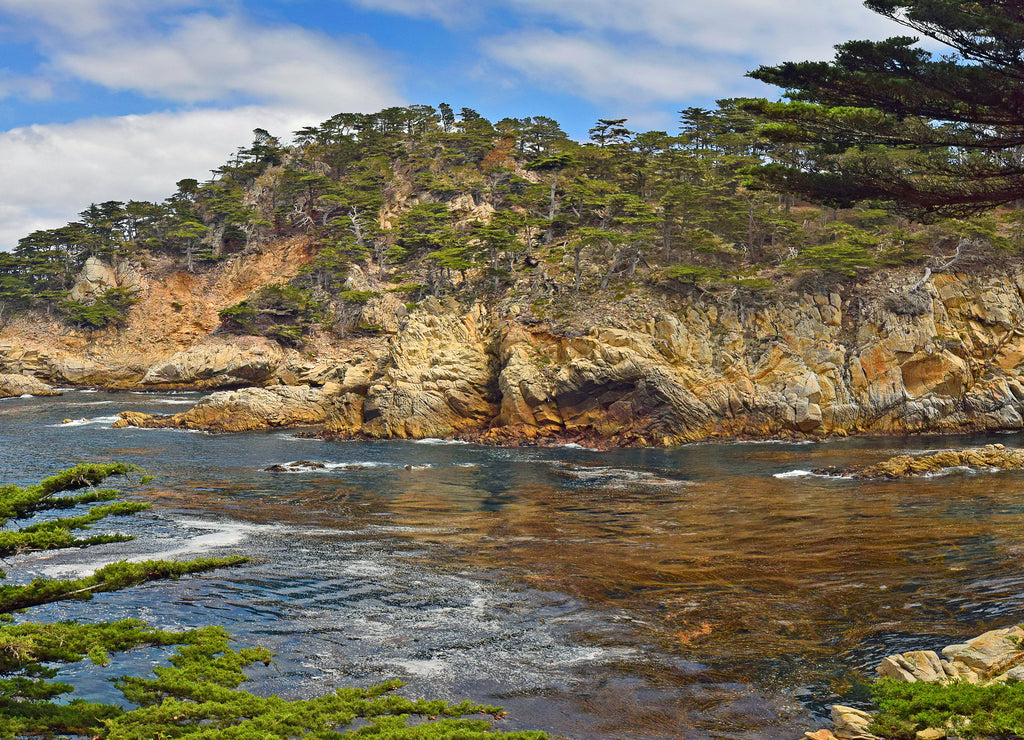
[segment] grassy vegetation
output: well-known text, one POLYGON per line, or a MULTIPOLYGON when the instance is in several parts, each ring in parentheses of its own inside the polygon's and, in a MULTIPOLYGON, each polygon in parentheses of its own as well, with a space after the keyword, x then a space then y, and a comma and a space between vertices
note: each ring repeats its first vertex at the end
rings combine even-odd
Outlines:
POLYGON ((883 678, 872 686, 872 696, 879 709, 869 730, 883 737, 895 740, 914 740, 918 731, 928 728, 948 729, 950 736, 962 738, 1018 738, 1024 736, 1024 682, 1009 682, 1004 684, 978 685, 962 682, 946 685, 919 682, 909 683, 883 678))

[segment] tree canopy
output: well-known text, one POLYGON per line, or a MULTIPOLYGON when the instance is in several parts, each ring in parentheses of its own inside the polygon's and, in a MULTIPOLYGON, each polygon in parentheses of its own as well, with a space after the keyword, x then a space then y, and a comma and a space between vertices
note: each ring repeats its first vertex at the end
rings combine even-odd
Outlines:
POLYGON ((864 6, 914 31, 919 36, 897 36, 881 41, 850 41, 838 46, 833 62, 792 62, 757 68, 748 76, 785 88, 787 101, 750 100, 744 107, 770 121, 761 132, 775 142, 809 146, 795 158, 778 149, 774 163, 761 169, 761 175, 777 186, 838 205, 872 198, 894 200, 901 209, 916 214, 965 215, 1024 198, 1024 5, 1008 0, 867 0, 864 6), (922 36, 952 48, 952 53, 938 56, 918 45, 922 36))

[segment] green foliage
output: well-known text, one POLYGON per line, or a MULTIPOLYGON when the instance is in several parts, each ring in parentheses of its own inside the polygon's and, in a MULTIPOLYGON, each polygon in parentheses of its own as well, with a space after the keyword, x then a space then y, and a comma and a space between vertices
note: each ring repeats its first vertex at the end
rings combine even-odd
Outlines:
POLYGON ((137 302, 136 291, 128 288, 120 287, 114 287, 106 290, 90 302, 67 300, 60 303, 60 308, 70 323, 87 328, 103 328, 112 324, 121 324, 129 308, 137 302))
POLYGON ((869 730, 883 737, 895 740, 914 740, 917 731, 929 728, 949 728, 949 734, 966 740, 972 738, 1003 738, 1024 736, 1024 683, 1012 682, 1002 684, 980 685, 963 682, 943 685, 922 682, 908 683, 882 678, 872 686, 872 696, 879 709, 869 730))
POLYGON ((287 701, 275 696, 261 698, 236 688, 247 679, 242 670, 256 662, 269 662, 270 655, 261 649, 232 650, 228 644, 228 636, 221 629, 209 628, 195 632, 195 637, 171 659, 171 666, 155 669, 156 678, 121 678, 119 686, 127 698, 142 707, 107 722, 108 738, 122 740, 147 740, 153 737, 177 738, 208 737, 269 738, 295 737, 336 738, 348 726, 370 722, 356 734, 397 738, 478 738, 501 737, 519 740, 530 740, 546 737, 542 732, 494 733, 489 721, 452 719, 474 714, 500 716, 501 709, 464 702, 456 705, 441 701, 409 700, 391 693, 402 685, 394 681, 366 689, 344 688, 327 695, 307 700, 287 701))
MULTIPOLYGON (((139 646, 174 645, 185 639, 182 634, 153 630, 136 620, 99 624, 58 623, 40 624, 15 620, 9 615, 34 606, 69 599, 86 600, 96 593, 115 590, 157 579, 170 578, 242 562, 243 558, 220 558, 183 562, 113 563, 82 579, 64 580, 37 578, 21 585, 0 584, 0 735, 5 737, 29 733, 51 736, 58 733, 95 734, 103 721, 120 713, 121 709, 76 700, 66 704, 59 699, 73 687, 56 679, 61 666, 88 659, 105 665, 113 655, 139 646)), ((93 487, 108 477, 142 472, 134 466, 118 463, 77 465, 30 487, 0 486, 0 557, 66 547, 87 547, 99 543, 123 541, 130 538, 117 534, 78 538, 71 533, 87 528, 111 516, 132 514, 148 507, 143 502, 112 502, 118 492, 93 487), (46 516, 54 511, 75 509, 80 513, 70 516, 46 516), (82 493, 65 495, 84 488, 82 493)))
POLYGON ((666 277, 683 283, 695 285, 702 283, 718 280, 722 277, 722 273, 719 269, 700 265, 684 264, 671 266, 666 272, 666 277))
POLYGON ((827 243, 807 247, 790 263, 803 268, 816 269, 833 275, 852 276, 865 269, 877 266, 879 263, 872 251, 878 246, 879 238, 848 224, 832 224, 825 233, 833 239, 827 243))
POLYGON ((361 304, 365 304, 377 294, 372 291, 347 290, 339 293, 338 296, 341 300, 347 303, 361 304))
MULTIPOLYGON (((338 738, 347 727, 357 735, 396 738, 510 738, 514 740, 540 740, 542 732, 495 732, 489 719, 462 719, 470 715, 501 717, 500 708, 464 702, 454 705, 441 701, 409 700, 393 694, 401 683, 391 682, 367 689, 340 689, 326 696, 296 701, 256 696, 239 688, 248 678, 246 669, 272 660, 265 648, 231 648, 229 635, 218 626, 178 632, 159 630, 135 619, 93 624, 76 622, 37 623, 12 616, 27 608, 65 599, 89 599, 95 593, 242 563, 244 558, 232 557, 178 562, 113 563, 82 579, 61 581, 41 578, 20 586, 0 585, 0 737, 43 737, 80 736, 132 740, 159 738, 338 738), (116 683, 126 699, 139 707, 125 712, 121 707, 65 697, 74 687, 58 679, 62 667, 88 660, 99 666, 115 662, 118 655, 140 647, 178 647, 166 666, 157 666, 152 677, 121 676, 116 683)), ((144 503, 113 502, 118 492, 94 487, 108 477, 142 472, 130 464, 81 464, 28 487, 0 486, 0 523, 4 537, 0 556, 67 546, 86 547, 93 544, 127 539, 120 536, 53 540, 112 516, 131 514, 147 507, 144 503), (77 516, 47 516, 53 512, 76 508, 77 516)))
POLYGON ((314 324, 323 319, 323 304, 311 291, 289 283, 277 283, 260 288, 253 296, 219 312, 223 328, 238 332, 271 337, 291 346, 300 343, 303 336, 314 324))
MULTIPOLYGON (((0 254, 0 322, 19 310, 58 310, 80 327, 116 326, 126 307, 111 296, 84 306, 66 298, 86 257, 159 254, 191 271, 203 270, 227 255, 270 249, 274 239, 289 238, 309 256, 288 289, 273 286, 222 313, 224 329, 273 337, 297 345, 322 316, 329 295, 350 303, 354 296, 343 290, 350 269, 357 264, 371 280, 395 283, 389 272, 403 273, 422 287, 416 297, 450 292, 469 300, 511 292, 601 291, 644 274, 758 289, 782 267, 848 276, 866 269, 919 262, 938 268, 950 259, 949 230, 934 232, 897 214, 900 210, 922 211, 911 186, 924 183, 934 192, 975 188, 962 172, 986 172, 988 156, 1008 169, 1015 160, 1010 150, 976 148, 970 137, 995 137, 995 129, 895 112, 849 95, 875 90, 863 81, 875 78, 883 100, 906 70, 885 68, 886 55, 936 75, 946 67, 896 43, 840 49, 840 62, 777 67, 778 79, 805 80, 787 103, 723 99, 714 107, 681 110, 678 132, 632 130, 626 119, 599 119, 587 144, 571 141, 554 120, 541 116, 504 119, 493 124, 466 107, 457 116, 452 105, 391 107, 375 113, 341 113, 297 132, 290 146, 262 129, 206 182, 186 177, 164 203, 110 202, 90 205, 75 223, 26 236, 11 255, 0 254), (877 184, 889 176, 907 181, 909 190, 881 191, 877 184), (809 195, 831 208, 811 210, 797 195, 809 195), (929 147, 911 145, 910 135, 931 137, 929 147)), ((1024 246, 1024 217, 1010 215, 991 229, 972 218, 976 235, 962 234, 962 245, 973 250, 1024 246)), ((963 89, 945 99, 913 98, 906 105, 947 106, 963 89)), ((923 12, 924 3, 902 3, 900 13, 923 12)), ((995 190, 983 193, 967 210, 991 201, 995 190)), ((985 181, 1001 189, 1002 176, 985 181)), ((930 4, 949 9, 951 0, 930 4)))
POLYGON ((789 102, 747 101, 744 108, 766 119, 762 134, 776 143, 803 148, 805 157, 776 156, 776 165, 760 170, 767 182, 840 205, 859 199, 894 198, 901 209, 918 214, 966 215, 1018 200, 1024 195, 1019 158, 1020 109, 1016 101, 1018 82, 1024 71, 1019 42, 1024 35, 1024 14, 1019 3, 993 2, 964 3, 957 0, 868 0, 867 7, 912 30, 916 36, 897 36, 881 41, 851 41, 838 46, 834 62, 790 62, 754 70, 750 76, 786 90, 789 102), (937 56, 916 45, 920 34, 950 48, 952 53, 937 56))

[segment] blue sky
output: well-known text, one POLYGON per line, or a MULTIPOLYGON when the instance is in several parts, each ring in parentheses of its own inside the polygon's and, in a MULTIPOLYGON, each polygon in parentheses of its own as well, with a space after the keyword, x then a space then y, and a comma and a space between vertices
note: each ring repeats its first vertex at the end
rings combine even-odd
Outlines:
POLYGON ((582 140, 597 118, 626 117, 634 130, 674 130, 679 109, 737 95, 774 95, 778 92, 742 76, 749 68, 781 61, 830 58, 833 45, 852 38, 880 38, 900 33, 900 27, 864 9, 856 0, 0 0, 0 249, 8 249, 31 230, 64 225, 91 202, 134 199, 163 200, 181 177, 204 178, 260 127, 288 141, 291 132, 343 111, 373 111, 390 105, 447 103, 476 109, 489 119, 543 115, 557 119, 570 134, 582 140))

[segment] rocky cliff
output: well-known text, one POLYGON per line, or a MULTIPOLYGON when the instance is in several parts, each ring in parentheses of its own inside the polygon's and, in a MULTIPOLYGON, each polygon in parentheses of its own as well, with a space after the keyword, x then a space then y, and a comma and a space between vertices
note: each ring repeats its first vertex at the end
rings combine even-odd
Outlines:
MULTIPOLYGON (((391 328, 371 337, 319 339, 304 355, 262 338, 211 335, 212 281, 199 296, 183 288, 175 294, 194 308, 150 311, 149 340, 139 318, 125 330, 44 340, 45 327, 15 321, 0 334, 0 372, 28 374, 50 382, 138 388, 186 387, 209 388, 266 387, 266 393, 214 394, 192 411, 163 419, 126 421, 218 430, 313 424, 329 436, 385 438, 458 437, 492 443, 576 441, 600 445, 668 445, 707 439, 1017 429, 1024 412, 1024 275, 938 275, 908 294, 914 276, 890 273, 862 282, 769 299, 639 294, 611 301, 569 296, 528 308, 507 300, 495 305, 428 299, 409 309, 386 297, 364 308, 391 328)), ((164 277, 164 303, 171 287, 192 276, 164 277)))

